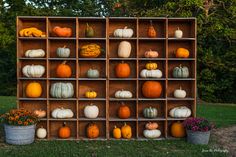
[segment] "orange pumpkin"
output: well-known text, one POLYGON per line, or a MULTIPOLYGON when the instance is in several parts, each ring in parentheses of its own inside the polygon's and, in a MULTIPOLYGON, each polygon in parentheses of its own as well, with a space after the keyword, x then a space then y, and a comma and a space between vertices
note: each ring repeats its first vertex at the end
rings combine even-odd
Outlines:
POLYGON ((146 122, 145 128, 149 130, 154 130, 158 128, 159 127, 158 123, 154 122, 148 122, 147 124, 146 122))
POLYGON ((67 78, 71 77, 72 73, 71 67, 65 63, 67 62, 65 60, 63 63, 59 64, 56 70, 56 73, 57 77, 63 78, 67 78))
POLYGON ((62 27, 56 26, 53 28, 53 32, 56 36, 61 37, 71 37, 72 35, 72 29, 68 27, 62 27))
POLYGON ((59 128, 58 134, 59 138, 64 138, 62 139, 69 138, 71 135, 71 130, 67 125, 66 127, 66 123, 63 123, 63 126, 59 128))
POLYGON ((37 98, 41 96, 42 92, 42 87, 40 83, 36 82, 33 82, 29 83, 26 87, 26 96, 32 98, 37 98))
POLYGON ((189 50, 184 48, 178 48, 175 54, 176 56, 176 58, 188 58, 189 56, 189 50))
POLYGON ((99 131, 100 133, 99 128, 95 123, 90 123, 89 125, 88 123, 87 130, 87 137, 90 138, 97 138, 99 135, 99 131))
POLYGON ((150 20, 150 27, 149 25, 147 33, 148 37, 153 38, 157 37, 157 33, 152 23, 152 20, 150 20))
POLYGON ((171 126, 171 134, 173 137, 180 138, 187 136, 186 135, 185 129, 182 123, 178 121, 178 122, 173 123, 171 126))
POLYGON ((160 82, 156 81, 147 81, 143 84, 142 89, 142 93, 144 97, 149 98, 159 98, 161 96, 162 90, 162 86, 160 82))
POLYGON ((116 77, 121 78, 126 78, 130 76, 131 71, 130 67, 128 63, 120 62, 122 63, 117 64, 115 68, 115 71, 116 77))
POLYGON ((118 117, 122 119, 126 119, 129 118, 131 113, 130 112, 130 108, 126 105, 123 103, 122 103, 118 110, 118 117))

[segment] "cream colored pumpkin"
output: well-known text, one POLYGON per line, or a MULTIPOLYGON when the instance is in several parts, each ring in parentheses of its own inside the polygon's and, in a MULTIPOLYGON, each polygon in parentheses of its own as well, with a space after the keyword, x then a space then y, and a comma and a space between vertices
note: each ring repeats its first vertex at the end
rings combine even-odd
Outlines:
POLYGON ((131 43, 127 41, 123 41, 119 43, 118 50, 118 57, 125 58, 129 58, 129 55, 130 57, 132 46, 131 48, 131 43))
POLYGON ((154 70, 150 70, 144 69, 140 72, 140 76, 143 78, 161 78, 162 77, 162 73, 161 70, 158 69, 154 70))
POLYGON ((176 31, 175 29, 175 38, 182 38, 183 34, 182 30, 179 29, 179 26, 176 31))
POLYGON ((32 77, 37 78, 42 77, 45 72, 45 67, 41 65, 25 65, 22 69, 22 71, 23 75, 29 78, 32 77))
POLYGON ((37 129, 36 134, 37 137, 41 139, 44 139, 47 135, 47 130, 41 126, 41 127, 37 129))
POLYGON ((181 107, 176 107, 170 110, 169 115, 174 118, 186 118, 190 116, 191 116, 191 111, 188 107, 184 106, 179 106, 181 107))
POLYGON ((130 91, 126 90, 119 90, 115 92, 115 98, 132 98, 132 93, 130 91))
POLYGON ((186 91, 181 89, 183 88, 180 86, 180 88, 175 90, 174 93, 174 97, 177 98, 185 98, 186 96, 186 91))
POLYGON ((99 114, 99 109, 96 105, 92 104, 85 106, 84 110, 84 114, 86 118, 92 118, 90 119, 97 118, 99 114))
POLYGON ((73 113, 71 109, 57 108, 53 110, 51 115, 52 115, 53 118, 72 118, 74 114, 73 113))
POLYGON ((146 130, 143 131, 143 133, 144 137, 149 138, 157 138, 161 136, 161 131, 157 129, 151 130, 146 129, 146 130))
POLYGON ((133 29, 129 28, 126 27, 128 26, 124 27, 123 29, 116 29, 114 32, 114 36, 117 37, 125 38, 129 38, 133 36, 133 29))
POLYGON ((46 56, 45 55, 45 51, 42 49, 30 49, 32 50, 27 50, 25 53, 25 57, 34 58, 38 58, 46 56))
POLYGON ((50 95, 55 98, 69 98, 73 97, 74 93, 73 83, 72 85, 72 83, 56 82, 58 83, 53 83, 51 86, 50 91, 50 95))

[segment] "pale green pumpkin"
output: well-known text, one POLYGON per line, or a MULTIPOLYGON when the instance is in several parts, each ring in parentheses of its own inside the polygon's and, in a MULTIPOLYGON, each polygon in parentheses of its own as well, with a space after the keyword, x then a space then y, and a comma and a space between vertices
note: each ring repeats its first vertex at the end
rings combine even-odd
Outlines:
POLYGON ((67 83, 59 82, 57 83, 53 83, 51 86, 50 93, 52 97, 57 98, 69 98, 73 97, 74 93, 74 91, 73 84, 71 83, 67 83))
POLYGON ((70 50, 68 47, 67 49, 65 45, 64 47, 60 47, 56 49, 58 50, 56 52, 58 57, 63 58, 68 58, 70 55, 70 50))
POLYGON ((89 69, 87 72, 87 77, 90 78, 98 78, 99 76, 100 75, 98 70, 96 69, 89 69))
POLYGON ((189 72, 188 67, 184 66, 182 66, 181 63, 179 67, 175 67, 173 70, 173 77, 176 78, 188 78, 189 76, 189 72))
POLYGON ((145 118, 156 118, 158 114, 158 112, 156 108, 148 107, 149 108, 146 108, 143 110, 143 114, 145 118))

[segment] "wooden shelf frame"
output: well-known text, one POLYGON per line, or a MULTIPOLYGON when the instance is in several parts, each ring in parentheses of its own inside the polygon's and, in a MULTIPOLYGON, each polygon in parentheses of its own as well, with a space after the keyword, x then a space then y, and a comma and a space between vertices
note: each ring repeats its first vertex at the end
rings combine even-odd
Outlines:
POLYGON ((109 17, 105 18, 93 17, 47 17, 25 16, 17 16, 17 32, 22 28, 30 27, 39 25, 46 33, 46 37, 41 38, 31 37, 21 37, 17 34, 17 107, 20 108, 25 102, 32 103, 32 111, 34 108, 34 103, 41 102, 45 103, 47 112, 47 116, 41 120, 38 126, 43 125, 48 131, 47 140, 58 140, 55 136, 55 131, 52 127, 58 128, 60 123, 64 121, 73 124, 73 137, 67 140, 90 140, 85 135, 85 124, 91 122, 99 123, 99 124, 105 132, 96 140, 113 140, 111 132, 113 125, 125 122, 132 124, 134 134, 131 139, 145 140, 142 134, 144 122, 155 121, 161 124, 162 136, 160 139, 166 139, 170 138, 169 131, 171 123, 175 121, 183 121, 185 118, 169 118, 168 113, 172 103, 180 104, 181 102, 188 103, 192 110, 192 116, 196 118, 196 110, 197 76, 196 72, 197 44, 197 27, 195 18, 176 18, 154 17, 109 17), (51 101, 63 101, 75 103, 75 117, 71 119, 56 119, 50 118, 51 101), (58 99, 50 97, 50 85, 52 81, 55 82, 61 81, 74 82, 75 86, 75 97, 68 99, 58 99), (88 81, 92 82, 97 81, 103 81, 105 85, 105 94, 104 98, 88 99, 81 97, 80 88, 80 84, 88 81), (106 66, 105 71, 105 77, 96 79, 80 77, 80 62, 101 62, 106 66), (75 63, 75 74, 73 78, 64 79, 51 77, 51 62, 59 62, 65 60, 75 63), (162 81, 164 93, 162 98, 154 99, 148 99, 141 97, 140 92, 142 83, 148 80, 162 81), (135 77, 124 79, 115 78, 110 74, 111 68, 111 64, 122 61, 135 63, 135 77), (95 119, 90 119, 80 116, 80 105, 88 102, 98 102, 105 103, 104 117, 99 117, 95 119), (104 49, 106 54, 101 58, 80 58, 79 51, 80 44, 93 42, 105 45, 104 49), (139 73, 141 69, 139 65, 149 61, 160 63, 164 66, 163 73, 164 77, 159 79, 151 78, 140 78, 139 73), (133 89, 135 98, 129 99, 117 99, 111 96, 111 92, 113 81, 127 83, 133 82, 135 89, 133 89), (115 115, 110 116, 109 111, 113 105, 109 105, 121 101, 128 103, 135 104, 135 116, 128 119, 120 119, 115 115), (46 97, 34 99, 25 97, 23 93, 24 89, 23 84, 30 81, 45 81, 45 89, 46 97), (46 70, 45 78, 27 78, 22 76, 21 69, 25 63, 45 62, 46 70), (113 48, 112 43, 118 43, 125 40, 135 44, 132 52, 135 55, 130 58, 124 58, 114 57, 110 55, 110 48, 113 48), (51 42, 58 43, 65 43, 69 42, 74 43, 75 51, 73 49, 74 57, 66 58, 57 58, 51 54, 51 42), (192 56, 190 58, 182 59, 169 56, 169 43, 191 43, 191 52, 192 56), (174 62, 182 62, 187 63, 191 66, 190 70, 192 74, 190 78, 173 78, 168 70, 174 62), (153 119, 146 119, 139 115, 139 108, 143 109, 143 105, 148 103, 152 104, 162 105, 162 111, 163 116, 153 119), (168 95, 168 91, 173 89, 172 81, 182 84, 186 81, 188 85, 186 87, 191 88, 192 95, 184 99, 177 99, 168 95), (140 55, 142 47, 147 43, 163 45, 163 52, 160 58, 144 58, 140 55), (74 32, 73 37, 65 38, 55 37, 51 35, 51 30, 53 25, 60 24, 61 21, 65 25, 73 24, 73 28, 74 32), (111 30, 126 24, 130 25, 134 28, 134 37, 130 38, 121 38, 113 37, 111 30), (40 42, 44 44, 46 55, 44 58, 26 58, 23 54, 26 49, 33 49, 35 45, 40 42), (83 36, 84 26, 86 22, 99 24, 97 29, 102 29, 102 34, 93 38, 87 38, 83 36), (160 28, 161 34, 156 38, 151 38, 145 37, 143 31, 145 31, 147 24, 151 19, 155 25, 160 28), (187 35, 185 34, 183 38, 179 39, 174 38, 171 33, 176 25, 180 25, 183 28, 187 28, 187 35), (34 44, 27 44, 31 46, 25 45, 30 42, 34 44), (116 23, 121 23, 117 27, 116 23))

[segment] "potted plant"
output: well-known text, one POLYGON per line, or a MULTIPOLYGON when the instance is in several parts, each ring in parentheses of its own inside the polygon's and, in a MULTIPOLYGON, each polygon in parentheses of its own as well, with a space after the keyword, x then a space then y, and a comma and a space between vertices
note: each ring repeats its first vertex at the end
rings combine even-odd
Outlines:
POLYGON ((196 144, 208 144, 210 136, 210 132, 212 128, 212 127, 208 120, 207 120, 203 118, 187 118, 183 123, 183 124, 186 129, 187 136, 187 140, 189 143, 196 144))
POLYGON ((21 145, 30 144, 34 142, 35 132, 36 124, 38 121, 38 120, 37 116, 30 112, 24 109, 12 109, 14 110, 10 110, 8 113, 2 114, 0 118, 0 122, 4 124, 4 128, 6 137, 6 143, 11 144, 17 145, 21 145))

